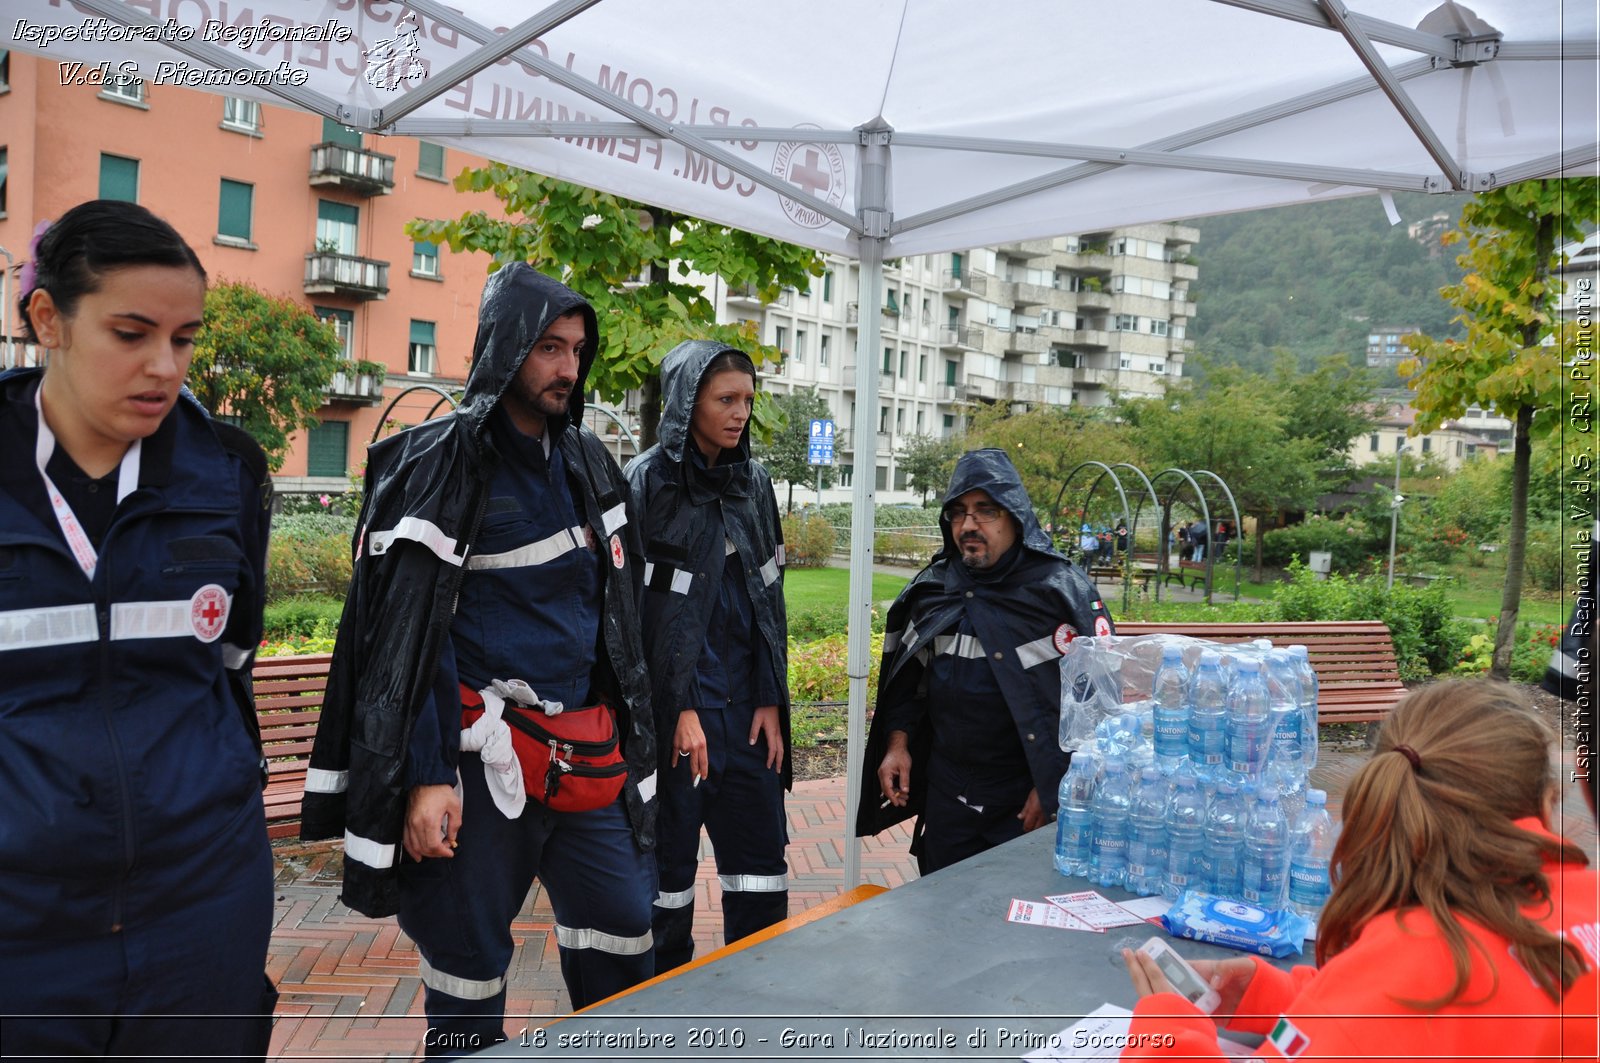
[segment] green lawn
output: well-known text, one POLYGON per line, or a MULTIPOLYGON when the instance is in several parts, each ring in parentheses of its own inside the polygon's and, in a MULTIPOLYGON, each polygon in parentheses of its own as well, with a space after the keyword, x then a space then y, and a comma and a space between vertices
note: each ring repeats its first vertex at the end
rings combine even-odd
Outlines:
MULTIPOLYGON (((848 569, 830 568, 790 568, 785 571, 784 583, 786 607, 792 612, 823 608, 844 608, 848 598, 850 573, 848 569)), ((888 603, 896 597, 909 578, 875 573, 872 579, 872 598, 875 603, 888 603)))

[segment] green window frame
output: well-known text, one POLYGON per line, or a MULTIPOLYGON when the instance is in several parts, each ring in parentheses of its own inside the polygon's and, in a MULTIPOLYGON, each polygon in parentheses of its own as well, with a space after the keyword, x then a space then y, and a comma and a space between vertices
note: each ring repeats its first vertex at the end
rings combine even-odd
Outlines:
POLYGON ((307 475, 315 477, 346 477, 348 472, 349 423, 342 421, 325 421, 308 429, 307 464, 307 475))
POLYGON ((417 173, 422 176, 443 180, 445 176, 445 149, 443 145, 436 144, 425 141, 419 141, 419 157, 417 173))
POLYGON ((224 178, 220 180, 219 200, 218 235, 247 241, 251 240, 253 197, 253 185, 224 178))
POLYGON ((99 198, 133 202, 137 202, 139 171, 139 160, 103 153, 100 157, 99 198))

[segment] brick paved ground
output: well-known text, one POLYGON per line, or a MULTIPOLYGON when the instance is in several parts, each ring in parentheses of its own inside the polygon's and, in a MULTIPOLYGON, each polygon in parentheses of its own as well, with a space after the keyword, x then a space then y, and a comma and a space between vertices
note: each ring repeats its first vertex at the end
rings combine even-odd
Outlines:
MULTIPOLYGON (((328 1058, 375 1060, 417 1059, 425 1029, 415 947, 391 919, 371 920, 352 913, 336 901, 342 857, 335 847, 281 848, 277 854, 277 916, 268 966, 282 993, 273 1041, 273 1059, 328 1058)), ((788 802, 790 829, 791 911, 798 912, 843 890, 844 786, 843 777, 797 784, 788 802)), ((512 929, 519 946, 510 974, 509 1013, 508 1031, 570 1010, 560 976, 550 909, 541 889, 536 885, 512 929)), ((861 861, 863 881, 894 887, 916 877, 904 827, 867 841, 861 861)), ((1330 806, 1336 808, 1349 780, 1367 755, 1360 745, 1324 746, 1312 782, 1330 793, 1330 806)), ((705 859, 697 885, 697 951, 704 953, 720 945, 719 892, 710 859, 705 859)), ((1564 807, 1566 832, 1597 856, 1594 825, 1575 790, 1564 807)))

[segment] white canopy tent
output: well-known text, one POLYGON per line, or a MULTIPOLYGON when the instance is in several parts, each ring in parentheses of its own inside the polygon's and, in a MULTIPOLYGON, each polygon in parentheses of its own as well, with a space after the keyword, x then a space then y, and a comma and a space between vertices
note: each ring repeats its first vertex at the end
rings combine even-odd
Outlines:
MULTIPOLYGON (((533 14, 511 0, 245 0, 10 0, 0 44, 64 61, 111 62, 115 72, 300 107, 362 130, 427 138, 588 186, 860 260, 862 284, 857 366, 874 365, 886 258, 1364 193, 1480 191, 1531 178, 1600 173, 1596 102, 1600 53, 1595 0, 1480 0, 1472 9, 1435 0, 1365 0, 1359 13, 1338 0, 1009 0, 980 6, 955 0, 814 0, 802 6, 734 0, 563 0, 533 14)), ((849 655, 850 814, 858 798, 868 663, 874 477, 855 477, 849 655)), ((878 374, 858 374, 855 439, 873 439, 878 374)), ((856 845, 845 844, 848 885, 858 880, 856 845)))

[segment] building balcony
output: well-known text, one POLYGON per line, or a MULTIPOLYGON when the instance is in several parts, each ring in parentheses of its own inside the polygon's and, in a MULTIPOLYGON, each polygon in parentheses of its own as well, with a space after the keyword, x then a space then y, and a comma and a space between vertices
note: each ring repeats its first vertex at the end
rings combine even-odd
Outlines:
POLYGON ((1172 264, 1174 281, 1195 281, 1198 277, 1198 266, 1192 263, 1174 262, 1172 264))
POLYGON ((942 350, 976 350, 982 347, 984 330, 982 326, 945 325, 940 331, 939 343, 942 350))
POLYGON ((1014 381, 1007 381, 1002 383, 1003 398, 1007 401, 1015 403, 1043 404, 1045 400, 1044 395, 1044 385, 1037 383, 1014 381))
POLYGON ((947 270, 942 273, 942 288, 948 292, 960 291, 984 297, 988 294, 991 278, 986 274, 972 270, 965 270, 959 273, 947 270))
POLYGON ((1040 307, 1044 306, 1063 307, 1069 305, 1070 294, 1056 287, 1030 283, 1019 282, 1015 284, 1012 296, 1013 305, 1020 307, 1040 307))
MULTIPOLYGON (((900 310, 898 306, 886 305, 882 309, 882 318, 880 324, 880 330, 898 330, 899 326, 900 310)), ((846 307, 846 324, 852 326, 858 325, 860 320, 860 307, 858 302, 849 302, 846 307)))
POLYGON ((1074 383, 1080 387, 1114 387, 1118 386, 1122 370, 1101 368, 1080 368, 1075 371, 1074 383))
POLYGON ((949 383, 934 385, 934 397, 937 401, 947 403, 957 401, 960 385, 949 383))
POLYGON ((1049 238, 1007 242, 997 245, 997 251, 1009 257, 1035 260, 1049 257, 1055 252, 1054 241, 1049 238))
POLYGON ((386 375, 386 369, 382 364, 370 362, 350 363, 350 367, 336 372, 328 384, 323 389, 327 402, 342 402, 373 406, 381 403, 386 375))
POLYGON ((1099 244, 1080 245, 1080 250, 1070 255, 1069 264, 1072 269, 1084 272, 1109 275, 1112 271, 1113 259, 1106 246, 1099 244))
POLYGON ((758 308, 768 306, 787 308, 791 305, 791 289, 783 288, 776 299, 770 303, 765 303, 754 286, 746 285, 728 288, 726 300, 729 304, 738 304, 758 308))
POLYGON ((331 294, 366 300, 382 299, 387 295, 389 288, 387 280, 389 263, 357 256, 328 251, 316 251, 306 255, 304 290, 305 294, 331 294))
POLYGON ((1051 348, 1050 339, 1038 331, 1037 327, 1028 327, 1014 330, 1005 334, 1005 353, 1013 354, 1043 353, 1051 348))
POLYGON ((310 181, 311 186, 328 186, 337 187, 363 196, 386 195, 393 191, 395 157, 326 141, 311 148, 310 181))
POLYGON ((1112 304, 1112 293, 1087 289, 1082 289, 1075 293, 1078 309, 1094 309, 1109 310, 1112 304))
POLYGON ((1098 329, 1063 329, 1063 342, 1078 347, 1105 349, 1109 346, 1109 335, 1106 331, 1098 329))
POLYGON ((994 401, 998 398, 1000 382, 993 378, 977 375, 968 375, 964 384, 957 385, 956 402, 994 401))
POLYGON ((1170 313, 1172 317, 1192 318, 1196 312, 1196 303, 1191 300, 1175 300, 1171 301, 1170 313))

